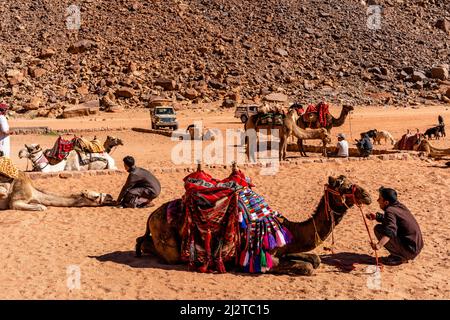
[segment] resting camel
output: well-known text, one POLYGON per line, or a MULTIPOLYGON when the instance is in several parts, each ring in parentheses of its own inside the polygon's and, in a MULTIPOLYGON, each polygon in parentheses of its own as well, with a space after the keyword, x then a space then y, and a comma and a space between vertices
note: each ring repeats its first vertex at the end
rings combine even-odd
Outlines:
MULTIPOLYGON (((103 144, 103 149, 104 147, 105 152, 109 154, 113 149, 113 148, 118 146, 121 145, 123 146, 123 141, 119 138, 112 136, 108 135, 106 139, 103 144)), ((55 165, 57 164, 62 160, 49 157, 49 153, 51 152, 51 148, 44 151, 45 156, 48 160, 50 165, 55 165)), ((94 137, 94 140, 96 140, 96 137, 94 137)))
POLYGON ((332 141, 330 135, 325 128, 313 129, 308 129, 308 130, 299 128, 296 124, 299 116, 294 108, 291 108, 287 114, 283 122, 283 125, 280 132, 280 145, 279 160, 286 160, 286 154, 288 139, 292 134, 298 138, 298 147, 300 152, 302 156, 307 156, 303 149, 303 140, 308 139, 318 139, 322 140, 323 146, 323 155, 326 156, 326 145, 332 141))
POLYGON ((46 206, 65 207, 74 207, 95 206, 110 205, 115 204, 111 195, 89 191, 84 191, 79 194, 74 194, 70 196, 63 196, 52 194, 39 190, 33 186, 31 179, 23 172, 19 171, 17 178, 10 178, 4 175, 0 175, 0 210, 10 209, 15 210, 38 211, 46 210, 46 206))
POLYGON ((32 162, 34 171, 47 172, 74 171, 94 170, 113 169, 117 169, 114 159, 107 153, 91 153, 87 154, 79 153, 75 150, 70 151, 66 159, 61 160, 60 162, 54 165, 50 164, 49 160, 45 157, 44 153, 39 144, 25 145, 25 147, 19 151, 19 158, 28 158, 32 162), (83 159, 79 158, 83 156, 83 159))
POLYGON ((432 157, 440 157, 448 155, 450 155, 450 148, 445 149, 441 149, 433 147, 429 141, 425 139, 421 141, 419 147, 418 145, 417 151, 421 151, 425 152, 432 157))
MULTIPOLYGON (((284 274, 311 275, 314 269, 320 265, 320 259, 318 255, 306 252, 311 251, 327 239, 335 225, 339 224, 349 208, 356 204, 371 204, 370 194, 361 187, 351 183, 344 175, 336 178, 329 176, 327 190, 320 200, 318 205, 311 218, 302 222, 293 222, 286 219, 281 223, 292 233, 294 239, 292 243, 272 252, 274 262, 274 266, 269 272, 273 273, 284 274), (327 201, 332 211, 326 212, 326 206, 327 201)), ((150 214, 146 224, 146 231, 144 236, 136 238, 136 256, 141 256, 142 252, 156 255, 168 264, 180 263, 181 231, 184 215, 183 210, 169 225, 166 212, 169 202, 164 204, 150 214)))

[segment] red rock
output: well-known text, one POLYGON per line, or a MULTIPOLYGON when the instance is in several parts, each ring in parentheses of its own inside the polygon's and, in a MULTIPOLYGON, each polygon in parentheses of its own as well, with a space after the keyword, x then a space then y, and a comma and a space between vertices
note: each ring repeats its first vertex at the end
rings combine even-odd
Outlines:
POLYGON ((128 98, 132 98, 135 94, 135 90, 131 88, 127 87, 120 87, 115 91, 115 95, 118 97, 128 98))

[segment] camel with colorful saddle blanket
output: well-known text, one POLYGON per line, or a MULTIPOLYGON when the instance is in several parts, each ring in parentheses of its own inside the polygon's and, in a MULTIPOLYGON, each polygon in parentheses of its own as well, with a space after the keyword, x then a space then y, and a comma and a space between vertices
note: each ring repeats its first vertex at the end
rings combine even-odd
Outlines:
POLYGON ((230 268, 249 273, 269 273, 304 275, 311 275, 320 264, 320 258, 315 254, 305 252, 312 250, 322 243, 332 232, 333 228, 341 221, 349 208, 371 203, 370 195, 361 187, 350 182, 345 176, 329 177, 324 193, 314 213, 308 220, 301 222, 291 222, 279 212, 270 207, 263 197, 252 190, 253 185, 248 177, 234 165, 231 175, 224 180, 218 180, 201 170, 200 165, 197 171, 184 177, 185 194, 180 198, 167 202, 150 214, 146 224, 146 233, 136 239, 136 253, 138 257, 145 253, 156 255, 168 264, 187 263, 190 270, 201 272, 211 272, 224 273, 230 268))

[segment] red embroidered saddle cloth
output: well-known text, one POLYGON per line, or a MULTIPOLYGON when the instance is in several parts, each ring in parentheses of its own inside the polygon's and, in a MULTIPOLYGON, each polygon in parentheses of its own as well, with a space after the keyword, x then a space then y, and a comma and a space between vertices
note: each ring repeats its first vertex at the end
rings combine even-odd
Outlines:
POLYGON ((184 177, 185 193, 182 199, 185 210, 185 215, 181 235, 182 233, 181 260, 189 262, 190 269, 195 269, 201 272, 226 272, 224 262, 234 260, 238 253, 240 241, 237 190, 250 185, 242 171, 233 172, 228 178, 220 181, 213 178, 208 174, 202 171, 198 171, 184 177))
POLYGON ((308 105, 307 110, 303 113, 302 117, 304 122, 309 123, 310 121, 311 113, 317 114, 317 122, 316 120, 314 124, 312 124, 311 128, 316 128, 320 127, 316 124, 319 123, 321 127, 326 127, 328 123, 327 122, 327 115, 330 114, 329 109, 329 105, 324 102, 321 102, 317 105, 308 105))
POLYGON ((74 140, 66 140, 59 136, 54 145, 53 148, 45 151, 45 156, 48 158, 52 158, 60 161, 66 158, 70 151, 72 151, 74 147, 74 140))

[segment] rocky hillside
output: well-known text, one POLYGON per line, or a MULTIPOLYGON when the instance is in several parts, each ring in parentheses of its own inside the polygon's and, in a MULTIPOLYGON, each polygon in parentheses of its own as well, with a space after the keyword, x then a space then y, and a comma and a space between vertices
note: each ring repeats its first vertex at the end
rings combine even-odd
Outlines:
POLYGON ((73 105, 99 99, 101 108, 114 111, 118 108, 147 107, 154 96, 164 95, 181 103, 202 102, 224 99, 226 106, 243 99, 262 99, 269 93, 278 92, 305 103, 325 99, 333 103, 382 104, 449 103, 448 65, 450 61, 450 19, 450 1, 432 0, 275 0, 253 1, 223 0, 145 0, 137 1, 115 0, 81 0, 77 1, 45 0, 24 1, 4 0, 0 10, 2 18, 0 22, 0 100, 10 104, 15 112, 43 116, 57 116, 73 105), (72 3, 80 7, 81 24, 78 30, 67 29, 67 9, 72 3), (366 11, 375 3, 381 7, 380 28, 373 27, 374 13, 366 11))

